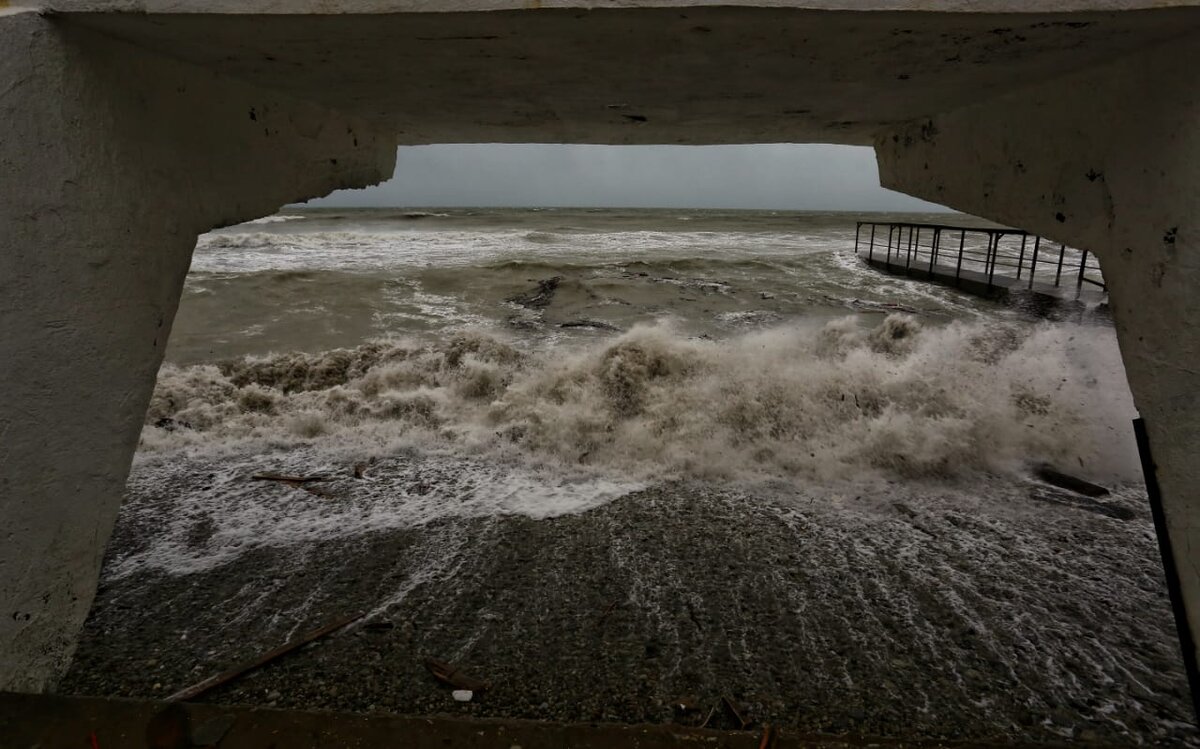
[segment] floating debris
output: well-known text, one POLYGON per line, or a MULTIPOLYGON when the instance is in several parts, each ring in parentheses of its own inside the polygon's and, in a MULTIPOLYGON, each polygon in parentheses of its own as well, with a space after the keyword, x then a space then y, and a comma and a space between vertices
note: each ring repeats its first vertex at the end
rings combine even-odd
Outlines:
POLYGON ((537 281, 537 287, 529 291, 508 297, 505 301, 532 309, 542 309, 550 305, 563 278, 562 276, 556 276, 551 278, 537 281))
POLYGON ((608 323, 601 321, 586 319, 580 319, 559 323, 558 327, 563 328, 583 328, 601 330, 615 332, 620 332, 621 329, 608 323))
POLYGON ((1098 497, 1107 496, 1111 493, 1107 488, 1059 471, 1048 464, 1043 463, 1035 466, 1033 470, 1035 476, 1041 480, 1058 487, 1089 497, 1098 497))

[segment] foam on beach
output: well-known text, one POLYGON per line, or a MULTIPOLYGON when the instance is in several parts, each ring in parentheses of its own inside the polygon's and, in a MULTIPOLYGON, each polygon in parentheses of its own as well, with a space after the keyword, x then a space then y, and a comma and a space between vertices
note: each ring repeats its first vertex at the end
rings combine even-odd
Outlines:
POLYGON ((316 354, 290 353, 190 367, 163 367, 142 435, 141 460, 155 460, 175 453, 232 454, 302 446, 345 459, 364 460, 418 447, 524 463, 531 466, 599 471, 634 481, 652 478, 854 480, 865 477, 933 478, 1022 471, 1028 463, 1046 461, 1103 481, 1137 480, 1137 461, 1128 426, 1134 412, 1111 329, 1091 327, 967 321, 927 327, 908 315, 890 315, 873 328, 846 317, 818 327, 786 326, 716 340, 689 339, 665 324, 641 326, 619 336, 541 351, 519 347, 495 335, 459 332, 439 341, 384 341, 316 354))

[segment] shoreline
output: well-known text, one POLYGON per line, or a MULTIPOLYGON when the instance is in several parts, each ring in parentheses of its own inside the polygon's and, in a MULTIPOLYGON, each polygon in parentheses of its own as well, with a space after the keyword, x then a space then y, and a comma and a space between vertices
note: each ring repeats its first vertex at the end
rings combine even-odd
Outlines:
MULTIPOLYGON (((952 486, 895 485, 871 495, 755 494, 692 481, 655 485, 583 512, 539 519, 518 514, 448 517, 346 536, 300 538, 294 545, 247 545, 222 563, 184 575, 149 567, 112 572, 170 527, 203 553, 214 532, 201 510, 181 519, 178 493, 207 474, 200 463, 179 467, 176 482, 134 483, 107 557, 105 577, 62 692, 157 699, 336 618, 363 609, 368 619, 206 695, 205 702, 364 712, 627 723, 695 723, 679 703, 707 704, 730 694, 757 726, 764 721, 809 733, 853 733, 901 738, 1064 739, 1197 745, 1180 661, 1144 495, 1126 489, 1113 498, 1129 520, 1037 500, 1031 487, 1014 483, 985 497, 952 486), (424 668, 426 656, 451 662, 492 687, 469 703, 458 703, 424 668)), ((331 502, 285 486, 257 486, 254 491, 272 501, 331 502)), ((390 480, 386 462, 375 481, 390 480)))

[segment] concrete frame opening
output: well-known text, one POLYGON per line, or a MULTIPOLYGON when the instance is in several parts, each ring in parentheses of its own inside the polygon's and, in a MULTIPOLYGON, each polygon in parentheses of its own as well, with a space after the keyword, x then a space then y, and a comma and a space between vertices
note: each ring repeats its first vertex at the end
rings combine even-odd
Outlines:
POLYGON ((679 2, 672 8, 498 12, 463 4, 450 13, 411 13, 398 6, 385 15, 255 16, 215 13, 133 15, 102 3, 61 2, 49 16, 22 7, 0 14, 0 37, 10 41, 0 72, 0 106, 11 129, 0 148, 12 188, 0 211, 4 307, 0 321, 3 378, 14 390, 0 414, 0 484, 5 522, 0 532, 0 598, 13 613, 0 618, 1 686, 35 692, 51 686, 69 662, 76 632, 91 603, 100 563, 197 233, 271 213, 285 203, 379 180, 392 168, 395 142, 504 140, 514 133, 569 142, 730 142, 827 140, 874 144, 885 186, 1092 250, 1101 258, 1129 380, 1154 453, 1182 599, 1194 633, 1200 611, 1200 578, 1192 545, 1198 533, 1195 452, 1200 437, 1197 231, 1200 91, 1190 72, 1200 61, 1197 8, 1139 9, 1136 3, 1075 3, 1048 13, 1005 4, 1003 14, 852 12, 829 3, 727 9, 679 2), (363 56, 380 60, 381 80, 440 79, 419 102, 367 96, 363 56), (636 78, 632 70, 657 47, 666 73, 654 80, 636 78), (752 78, 737 72, 748 39, 766 46, 752 78), (498 57, 506 62, 473 83, 464 76, 498 57), (372 39, 408 39, 413 47, 401 53, 372 39))

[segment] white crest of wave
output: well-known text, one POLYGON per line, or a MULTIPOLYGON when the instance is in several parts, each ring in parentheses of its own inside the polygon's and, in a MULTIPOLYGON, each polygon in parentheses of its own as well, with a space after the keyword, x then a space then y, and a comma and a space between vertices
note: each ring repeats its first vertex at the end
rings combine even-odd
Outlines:
POLYGON ((301 220, 305 219, 305 216, 301 215, 276 214, 252 220, 245 222, 246 225, 259 225, 301 220))
POLYGON ((717 341, 687 339, 665 324, 635 328, 622 336, 585 347, 526 353, 493 336, 465 332, 440 343, 378 342, 345 350, 244 359, 206 367, 163 367, 142 438, 143 458, 181 449, 213 452, 305 445, 359 459, 422 446, 538 463, 614 471, 632 479, 684 476, 715 479, 772 478, 833 481, 883 477, 932 478, 1020 470, 1025 463, 1046 461, 1100 480, 1134 480, 1139 474, 1128 423, 1134 412, 1112 330, 1072 326, 961 322, 926 328, 910 317, 894 314, 872 329, 849 317, 818 328, 781 327, 717 341))

